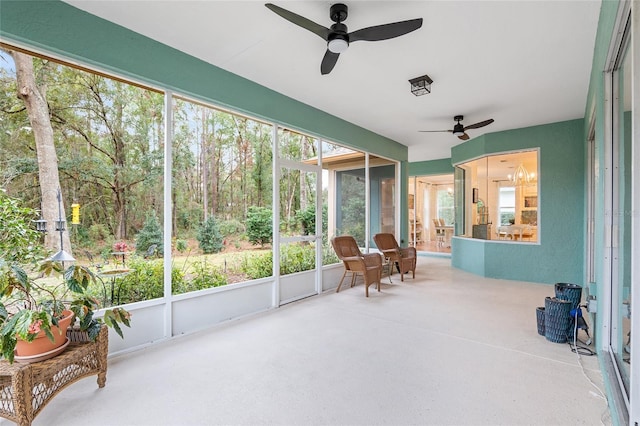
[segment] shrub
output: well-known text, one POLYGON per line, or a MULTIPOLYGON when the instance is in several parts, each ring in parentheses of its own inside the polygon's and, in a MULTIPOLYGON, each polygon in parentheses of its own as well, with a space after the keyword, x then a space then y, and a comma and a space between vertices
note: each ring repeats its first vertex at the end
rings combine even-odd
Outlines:
POLYGON ((280 274, 283 275, 315 269, 315 245, 311 244, 287 244, 282 246, 281 246, 280 269, 280 274))
MULTIPOLYGON (((312 204, 304 210, 298 210, 296 213, 296 220, 299 221, 302 228, 302 234, 305 235, 315 234, 315 204, 312 204)), ((326 204, 323 204, 322 211, 322 223, 323 241, 328 241, 327 237, 328 229, 328 208, 326 204)))
POLYGON ((90 240, 94 242, 99 241, 104 241, 109 239, 110 235, 109 230, 106 225, 102 224, 94 224, 89 227, 88 234, 90 240))
POLYGON ((146 253, 150 246, 155 244, 157 247, 157 253, 162 256, 163 252, 163 236, 161 227, 156 216, 155 212, 151 211, 147 213, 143 227, 136 237, 136 253, 140 255, 146 253))
MULTIPOLYGON (((194 272, 194 276, 190 281, 186 281, 181 292, 186 292, 227 285, 227 281, 226 277, 222 272, 220 268, 208 262, 205 257, 203 260, 194 262, 192 266, 194 272)), ((174 288, 174 292, 178 289, 174 288)))
POLYGON ((323 261, 323 265, 329 265, 337 263, 341 262, 340 261, 335 252, 331 244, 325 243, 323 245, 323 255, 322 257, 323 261))
POLYGON ((272 242, 272 211, 267 208, 254 206, 250 206, 248 211, 247 218, 247 236, 249 241, 253 244, 260 244, 263 248, 264 245, 272 242))
POLYGON ((245 254, 242 260, 240 268, 243 273, 247 275, 248 278, 253 279, 257 279, 272 276, 273 267, 272 256, 272 252, 264 252, 264 253, 251 255, 245 254))
POLYGON ((232 219, 230 220, 222 221, 219 225, 219 229, 222 235, 225 236, 236 235, 245 233, 245 228, 242 222, 238 220, 232 219))
POLYGON ((306 235, 315 234, 315 204, 311 204, 304 210, 300 210, 296 211, 296 219, 300 222, 302 230, 302 235, 306 235))
MULTIPOLYGON (((135 256, 129 259, 128 264, 130 268, 130 273, 123 277, 114 279, 114 300, 110 300, 110 279, 102 278, 105 288, 99 289, 96 295, 105 299, 105 305, 112 304, 123 304, 163 297, 164 293, 164 268, 162 259, 152 260, 145 259, 135 256)), ((176 268, 172 268, 172 283, 173 289, 184 287, 184 275, 182 271, 176 268)))
POLYGON ((185 240, 181 239, 177 239, 175 242, 175 247, 178 252, 183 253, 187 250, 187 243, 185 240))
POLYGON ((37 212, 33 209, 20 206, 20 201, 9 197, 0 189, 0 222, 2 225, 0 228, 0 257, 10 262, 31 263, 35 262, 44 251, 40 242, 40 235, 33 227, 31 221, 37 217, 37 212))
POLYGON ((218 253, 224 248, 223 241, 223 237, 219 230, 217 223, 214 216, 210 216, 200 227, 198 231, 197 238, 200 247, 205 254, 218 253))

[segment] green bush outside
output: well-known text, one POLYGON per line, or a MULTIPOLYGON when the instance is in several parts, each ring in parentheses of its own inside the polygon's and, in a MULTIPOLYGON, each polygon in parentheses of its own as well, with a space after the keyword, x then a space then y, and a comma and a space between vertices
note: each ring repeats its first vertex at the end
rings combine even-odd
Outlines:
POLYGON ((136 237, 136 252, 138 255, 142 255, 146 253, 150 246, 156 244, 156 252, 159 256, 163 254, 163 236, 160 224, 156 216, 155 212, 152 211, 147 213, 143 227, 136 237))
POLYGON ((199 246, 205 254, 219 253, 224 247, 223 242, 223 237, 218 227, 217 222, 214 216, 210 216, 204 223, 202 223, 198 230, 197 239, 199 242, 199 246))
POLYGON ((193 278, 189 281, 180 289, 174 288, 174 293, 181 292, 186 292, 200 290, 213 287, 217 287, 227 285, 227 278, 219 267, 214 265, 203 258, 204 259, 193 263, 192 266, 194 274, 193 278))
MULTIPOLYGON (((287 244, 281 247, 280 275, 284 275, 313 269, 315 265, 315 250, 312 244, 303 245, 297 244, 287 244)), ((241 264, 241 270, 250 279, 257 279, 272 276, 273 265, 271 252, 266 252, 256 255, 245 254, 241 264)), ((328 265, 340 262, 330 245, 326 244, 323 247, 323 265, 328 265)))
POLYGON ((232 220, 221 221, 219 225, 219 229, 221 234, 225 237, 235 235, 244 234, 245 230, 244 224, 240 220, 230 219, 232 220))
POLYGON ((272 210, 264 207, 252 206, 248 208, 247 219, 247 236, 249 241, 254 244, 259 244, 263 247, 264 245, 272 242, 272 237, 273 233, 272 228, 272 210))
POLYGON ((3 190, 0 190, 0 228, 0 258, 10 262, 29 263, 33 263, 41 258, 43 251, 42 246, 40 242, 41 236, 33 227, 32 221, 38 217, 37 212, 33 209, 21 206, 21 201, 7 196, 3 190))

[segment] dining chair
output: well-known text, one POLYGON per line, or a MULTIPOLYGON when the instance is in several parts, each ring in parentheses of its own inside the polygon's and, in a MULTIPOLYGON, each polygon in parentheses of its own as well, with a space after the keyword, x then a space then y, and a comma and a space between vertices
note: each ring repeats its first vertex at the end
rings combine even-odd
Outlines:
POLYGON ((347 274, 351 273, 351 287, 354 287, 357 275, 362 275, 364 280, 366 298, 370 295, 368 289, 371 284, 377 283, 377 291, 380 292, 380 285, 382 273, 382 257, 377 253, 373 253, 363 254, 360 250, 356 241, 352 236, 343 235, 331 238, 331 243, 339 259, 343 262, 344 268, 344 272, 336 291, 338 293, 347 274))
POLYGON ((436 234, 436 240, 437 246, 443 246, 445 241, 445 231, 440 224, 440 223, 439 219, 435 218, 432 219, 434 226, 434 227, 436 234))
POLYGON ((401 281, 404 281, 404 274, 407 273, 412 272, 414 279, 417 260, 417 253, 415 247, 400 248, 393 234, 389 233, 377 233, 373 238, 377 247, 392 265, 396 264, 401 275, 401 281))

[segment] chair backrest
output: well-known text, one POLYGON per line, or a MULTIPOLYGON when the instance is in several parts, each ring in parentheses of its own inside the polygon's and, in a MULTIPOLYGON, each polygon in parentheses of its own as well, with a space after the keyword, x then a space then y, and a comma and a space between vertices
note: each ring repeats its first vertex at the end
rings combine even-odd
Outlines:
POLYGON ((344 260, 344 258, 356 256, 362 256, 362 255, 355 239, 353 236, 344 235, 342 236, 336 236, 331 239, 331 243, 333 247, 336 254, 340 260, 344 260))
POLYGON ((397 242, 393 234, 389 233, 379 233, 375 234, 373 238, 376 245, 379 250, 387 250, 394 249, 399 247, 397 242))
POLYGON ((434 218, 432 220, 434 225, 436 228, 440 226, 439 221, 438 219, 434 218))
POLYGON ((157 244, 153 244, 149 246, 146 253, 145 252, 144 258, 148 258, 153 256, 156 254, 157 248, 157 244))
POLYGON ((445 220, 443 218, 439 218, 440 227, 441 226, 446 226, 445 220))

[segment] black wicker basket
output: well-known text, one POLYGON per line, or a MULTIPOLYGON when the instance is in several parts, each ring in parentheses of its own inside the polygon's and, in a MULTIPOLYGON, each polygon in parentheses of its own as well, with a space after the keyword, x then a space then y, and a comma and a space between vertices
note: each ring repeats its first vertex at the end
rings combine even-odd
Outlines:
POLYGON ((555 297, 559 299, 571 301, 571 309, 577 308, 580 303, 582 294, 582 287, 578 285, 574 284, 566 283, 555 283, 555 297))
POLYGON ((571 301, 563 300, 553 297, 545 297, 545 338, 551 342, 560 343, 566 343, 568 339, 568 333, 571 322, 570 312, 572 308, 571 301))
POLYGON ((538 334, 542 336, 545 336, 545 307, 538 307, 536 308, 537 328, 538 334))

